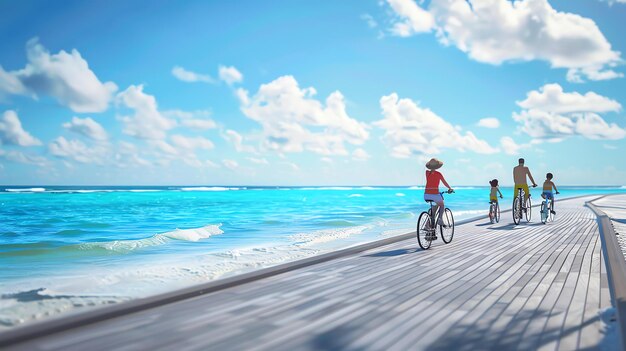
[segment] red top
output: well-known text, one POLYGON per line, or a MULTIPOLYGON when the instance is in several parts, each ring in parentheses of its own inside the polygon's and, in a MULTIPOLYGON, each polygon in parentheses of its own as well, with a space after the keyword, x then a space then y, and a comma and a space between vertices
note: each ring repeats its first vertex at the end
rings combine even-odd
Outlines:
POLYGON ((440 172, 436 171, 432 171, 427 170, 426 173, 426 180, 425 193, 428 194, 438 194, 440 193, 439 188, 440 181, 444 180, 445 181, 443 176, 440 172))

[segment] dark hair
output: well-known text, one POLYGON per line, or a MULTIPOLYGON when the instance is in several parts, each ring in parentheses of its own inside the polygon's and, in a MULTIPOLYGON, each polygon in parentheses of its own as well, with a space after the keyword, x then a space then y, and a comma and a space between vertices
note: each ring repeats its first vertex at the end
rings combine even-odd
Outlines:
POLYGON ((551 173, 547 173, 546 177, 549 181, 550 180, 553 178, 553 174, 551 173))
POLYGON ((494 179, 490 181, 489 184, 493 187, 499 186, 498 185, 498 180, 496 179, 494 179))
POLYGON ((518 162, 521 164, 523 164, 525 162, 524 158, 519 158, 518 162))

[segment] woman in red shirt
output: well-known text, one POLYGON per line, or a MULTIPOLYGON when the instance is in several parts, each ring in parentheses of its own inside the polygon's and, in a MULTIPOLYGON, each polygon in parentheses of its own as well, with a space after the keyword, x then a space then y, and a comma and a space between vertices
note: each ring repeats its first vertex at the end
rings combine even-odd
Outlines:
MULTIPOLYGON (((426 170, 426 183, 424 197, 424 201, 432 201, 437 204, 435 211, 445 208, 444 204, 444 200, 439 190, 439 183, 442 182, 448 189, 449 194, 453 189, 448 184, 442 174, 435 170, 443 167, 443 162, 435 158, 433 158, 425 165, 428 170, 426 170)), ((438 212, 437 225, 445 225, 442 221, 443 210, 438 212)))

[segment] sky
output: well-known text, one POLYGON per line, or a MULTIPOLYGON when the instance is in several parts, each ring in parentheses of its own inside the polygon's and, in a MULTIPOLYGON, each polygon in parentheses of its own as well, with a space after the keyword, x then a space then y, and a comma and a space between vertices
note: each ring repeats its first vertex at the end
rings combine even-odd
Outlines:
POLYGON ((538 182, 550 171, 557 185, 626 185, 626 124, 625 35, 626 2, 622 0, 509 0, 199 1, 25 1, 0 1, 0 185, 424 185, 424 163, 434 156, 445 163, 441 170, 451 185, 485 185, 495 177, 504 185, 512 184, 512 168, 522 156, 538 182))

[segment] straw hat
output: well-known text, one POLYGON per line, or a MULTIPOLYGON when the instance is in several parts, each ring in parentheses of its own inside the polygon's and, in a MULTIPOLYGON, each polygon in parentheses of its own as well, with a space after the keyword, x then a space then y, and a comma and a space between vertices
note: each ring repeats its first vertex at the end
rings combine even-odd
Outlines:
POLYGON ((439 168, 443 166, 443 162, 438 159, 434 158, 431 159, 431 160, 426 163, 425 167, 431 170, 434 170, 439 168))

